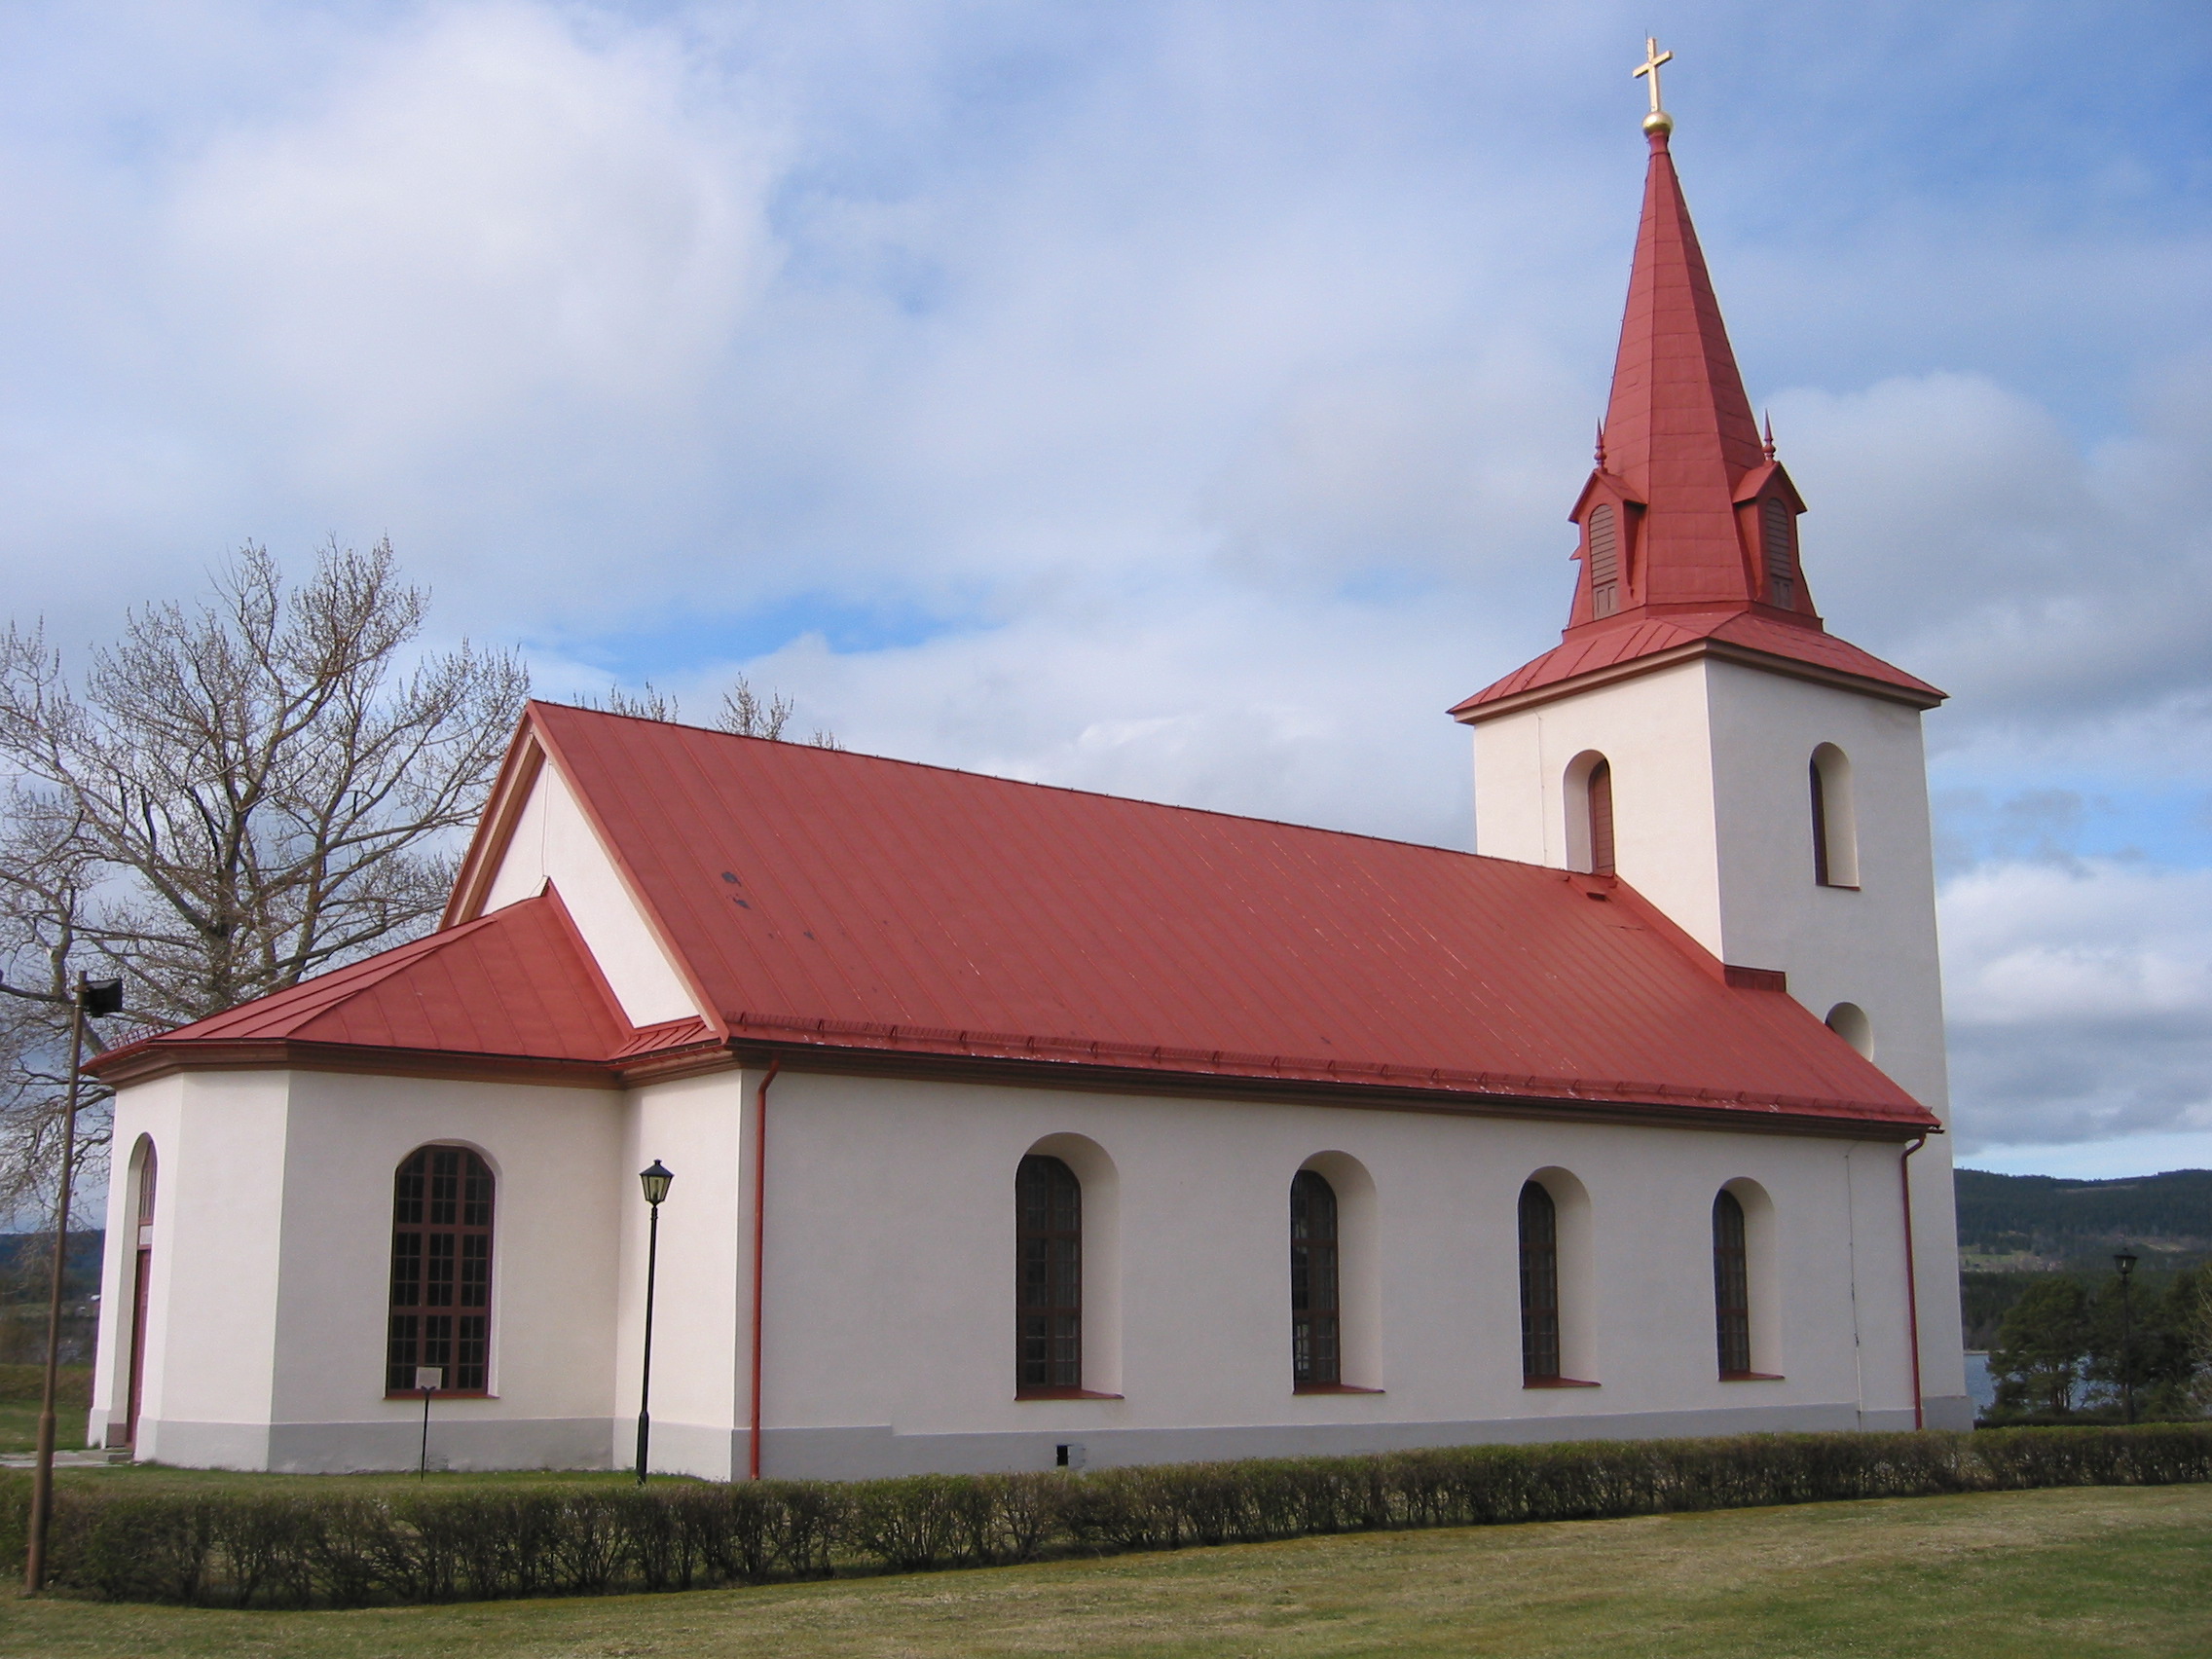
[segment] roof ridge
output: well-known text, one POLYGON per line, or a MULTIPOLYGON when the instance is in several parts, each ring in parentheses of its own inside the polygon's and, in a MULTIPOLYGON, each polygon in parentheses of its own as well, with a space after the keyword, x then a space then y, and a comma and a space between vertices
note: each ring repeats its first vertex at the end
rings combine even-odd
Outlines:
POLYGON ((1256 815, 1235 813, 1224 809, 1157 800, 1076 786, 1019 778, 969 768, 853 750, 833 750, 778 739, 756 738, 682 722, 582 708, 571 704, 548 704, 534 698, 533 703, 589 717, 627 720, 650 726, 667 727, 749 743, 771 744, 782 750, 804 751, 967 778, 1097 799, 1158 810, 1217 818, 1242 824, 1255 824, 1368 842, 1448 854, 1500 864, 1520 863, 1466 849, 1256 815))

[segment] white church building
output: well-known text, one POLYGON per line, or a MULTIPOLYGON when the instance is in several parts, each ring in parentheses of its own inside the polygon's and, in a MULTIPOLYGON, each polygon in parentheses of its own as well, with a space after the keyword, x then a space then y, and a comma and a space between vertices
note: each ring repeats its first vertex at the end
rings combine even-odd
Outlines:
POLYGON ((1474 730, 1478 855, 1254 820, 543 704, 528 708, 437 933, 93 1063, 118 1093, 92 1440, 165 1464, 313 1471, 413 1467, 424 1411, 417 1370, 436 1368, 429 1444, 451 1467, 621 1467, 634 1447, 646 1292, 645 1165, 674 1171, 660 1218, 651 1400, 653 1467, 721 1479, 1032 1468, 1609 1436, 1966 1425, 1932 857, 1920 719, 1943 694, 1825 632, 1798 560, 1798 494, 1755 427, 1657 118, 1628 307, 1598 464, 1575 502, 1577 584, 1562 644, 1452 712, 1474 730))

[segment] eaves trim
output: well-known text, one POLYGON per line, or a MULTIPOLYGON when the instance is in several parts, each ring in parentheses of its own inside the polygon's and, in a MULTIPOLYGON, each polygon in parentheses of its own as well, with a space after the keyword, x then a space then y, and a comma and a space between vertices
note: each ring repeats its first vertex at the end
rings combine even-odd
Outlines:
POLYGON ((1653 1124, 1864 1139, 1906 1139, 1943 1128, 1927 1107, 1905 1112, 1878 1101, 1722 1092, 1655 1084, 1604 1084, 1381 1064, 1346 1064, 1298 1055, 1208 1055, 1125 1044, 930 1031, 917 1025, 853 1029, 859 1022, 733 1015, 733 1036, 607 1062, 265 1038, 163 1044, 159 1037, 104 1058, 102 1081, 117 1089, 189 1071, 312 1071, 617 1090, 761 1063, 772 1054, 794 1071, 885 1075, 1010 1087, 1207 1097, 1613 1124, 1653 1124))
POLYGON ((1707 657, 1878 697, 1926 712, 1946 700, 1943 696, 1721 641, 1699 639, 1507 695, 1486 703, 1466 702, 1450 711, 1455 721, 1471 726, 1651 672, 1707 657))

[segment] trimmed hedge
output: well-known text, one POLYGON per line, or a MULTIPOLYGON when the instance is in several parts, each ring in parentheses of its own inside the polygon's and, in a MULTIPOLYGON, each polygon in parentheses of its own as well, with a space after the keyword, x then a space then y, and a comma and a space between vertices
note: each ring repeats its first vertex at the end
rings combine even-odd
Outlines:
MULTIPOLYGON (((856 1483, 490 1484, 365 1493, 303 1480, 267 1488, 143 1488, 128 1478, 66 1482, 58 1487, 50 1560, 55 1584, 117 1600, 238 1605, 350 1606, 660 1590, 1023 1562, 1047 1556, 1169 1549, 1347 1531, 1589 1519, 1832 1500, 2085 1485, 2159 1485, 2212 1480, 2212 1423, 1877 1434, 1848 1433, 1463 1447, 1374 1456, 1105 1468, 1082 1474, 933 1475, 856 1483)), ((28 1482, 18 1474, 0 1486, 0 1564, 20 1562, 28 1482)))

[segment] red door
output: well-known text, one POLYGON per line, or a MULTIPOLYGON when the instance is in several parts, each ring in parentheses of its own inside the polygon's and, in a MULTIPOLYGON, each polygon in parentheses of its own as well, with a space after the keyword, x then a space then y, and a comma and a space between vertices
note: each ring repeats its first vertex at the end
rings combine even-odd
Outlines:
POLYGON ((136 1424, 139 1411, 144 1359, 144 1345, 150 1279, 152 1250, 142 1245, 135 1253, 135 1271, 131 1317, 130 1355, 127 1411, 123 1443, 134 1446, 136 1424))
POLYGON ((145 1342, 150 1290, 154 1216, 157 1187, 157 1160, 152 1142, 142 1140, 143 1154, 139 1171, 135 1263, 132 1295, 128 1393, 123 1444, 133 1446, 141 1401, 145 1342))

